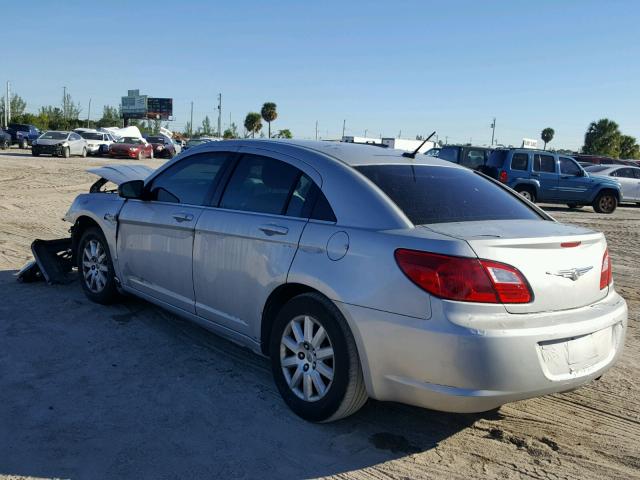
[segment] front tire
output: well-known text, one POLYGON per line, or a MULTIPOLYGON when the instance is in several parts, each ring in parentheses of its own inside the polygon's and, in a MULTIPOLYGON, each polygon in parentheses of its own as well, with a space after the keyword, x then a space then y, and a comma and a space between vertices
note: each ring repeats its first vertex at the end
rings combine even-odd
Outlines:
POLYGON ((143 150, 140 150, 137 155, 137 160, 139 160, 139 161, 143 160, 144 156, 143 152, 141 151, 143 150))
POLYGON ((76 257, 78 268, 80 274, 82 287, 85 294, 91 301, 102 304, 111 304, 118 300, 118 293, 113 265, 107 242, 101 230, 97 227, 91 227, 84 232, 79 242, 76 257))
POLYGON ((62 154, 63 158, 69 158, 70 156, 70 151, 69 147, 65 147, 64 149, 63 147, 62 154))
POLYGON ((21 139, 19 143, 19 147, 22 149, 26 149, 28 145, 28 143, 26 139, 21 139))
POLYGON ((345 319, 335 305, 323 296, 315 293, 306 293, 293 298, 280 310, 275 321, 270 340, 270 355, 275 383, 286 404, 299 416, 311 422, 331 422, 348 416, 359 410, 368 399, 355 341, 345 319))
POLYGON ((615 194, 611 192, 606 191, 598 194, 595 199, 593 205, 594 210, 598 213, 609 214, 613 213, 617 206, 618 202, 617 198, 615 194))
POLYGON ((86 158, 87 156, 87 151, 86 147, 83 147, 82 154, 81 154, 83 158, 86 158))

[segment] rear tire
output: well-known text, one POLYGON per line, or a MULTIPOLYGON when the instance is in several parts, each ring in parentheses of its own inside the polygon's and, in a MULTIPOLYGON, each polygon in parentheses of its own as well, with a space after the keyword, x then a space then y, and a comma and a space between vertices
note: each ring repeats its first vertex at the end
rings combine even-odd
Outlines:
POLYGON ((270 340, 270 356, 275 383, 286 404, 300 417, 310 422, 331 422, 348 416, 359 410, 368 399, 355 341, 345 319, 333 303, 318 293, 307 293, 295 297, 283 306, 275 321, 270 340))
POLYGON ((597 213, 610 214, 614 212, 617 206, 618 202, 616 195, 613 193, 608 191, 604 191, 599 193, 596 197, 593 204, 594 209, 597 213))
POLYGON ((536 196, 534 191, 531 187, 523 186, 520 186, 516 187, 516 192, 531 202, 534 203, 536 202, 536 196))
POLYGON ((101 230, 97 227, 91 227, 86 230, 81 237, 76 254, 76 259, 83 291, 91 301, 102 304, 110 304, 118 301, 119 295, 116 284, 114 269, 107 242, 101 230))

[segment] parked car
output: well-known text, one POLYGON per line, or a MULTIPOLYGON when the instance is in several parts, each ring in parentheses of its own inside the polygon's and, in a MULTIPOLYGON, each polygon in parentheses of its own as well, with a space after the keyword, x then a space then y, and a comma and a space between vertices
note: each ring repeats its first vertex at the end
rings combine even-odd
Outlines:
POLYGON ((65 131, 47 131, 32 142, 32 156, 38 156, 42 154, 46 154, 68 158, 72 155, 78 155, 83 157, 87 157, 87 141, 77 133, 65 131))
POLYGON ((93 155, 98 155, 107 154, 109 150, 109 146, 115 141, 109 133, 96 130, 83 129, 76 132, 87 141, 88 154, 93 155))
POLYGON ((3 130, 1 128, 0 130, 0 149, 6 149, 10 147, 11 143, 11 135, 3 130))
POLYGON ((22 149, 26 149, 36 139, 42 134, 39 129, 32 125, 26 124, 10 123, 6 130, 11 136, 11 143, 16 144, 22 149))
POLYGON ((621 186, 616 180, 602 177, 592 177, 572 158, 564 155, 546 151, 527 149, 500 149, 493 152, 482 172, 496 179, 512 188, 531 202, 562 203, 572 208, 582 205, 592 205, 596 212, 609 214, 614 212, 621 198, 621 186))
POLYGON ((577 161, 582 162, 587 162, 591 164, 600 165, 633 165, 632 161, 627 160, 623 160, 605 156, 592 155, 580 154, 574 154, 570 156, 577 161))
POLYGON ((303 141, 241 140, 208 143, 170 161, 143 180, 125 166, 111 166, 110 171, 120 170, 119 194, 91 193, 78 196, 64 218, 72 224, 72 245, 86 296, 97 303, 116 302, 120 290, 141 297, 269 357, 277 389, 294 412, 310 421, 332 421, 356 412, 368 397, 452 412, 488 411, 506 402, 574 389, 600 376, 613 365, 622 350, 627 323, 627 306, 613 288, 611 263, 604 235, 578 226, 560 224, 512 190, 478 172, 424 155, 408 158, 406 152, 345 143, 303 141))
POLYGON ((445 145, 439 149, 437 157, 441 159, 456 163, 471 169, 476 170, 484 166, 488 159, 492 149, 484 147, 445 145))
POLYGON ((154 153, 153 146, 142 138, 134 137, 123 137, 118 139, 109 146, 109 155, 112 157, 126 157, 141 160, 145 158, 154 158, 154 153))
POLYGON ((148 143, 152 145, 155 158, 156 157, 169 158, 173 158, 177 153, 176 145, 173 142, 169 137, 162 135, 145 135, 144 139, 145 138, 148 143))
POLYGON ((429 149, 426 153, 425 151, 425 155, 434 157, 438 157, 441 149, 440 147, 436 147, 429 149))
POLYGON ((636 202, 640 206, 640 167, 616 165, 592 165, 584 169, 592 176, 597 176, 612 177, 620 183, 622 189, 620 202, 636 202))
POLYGON ((213 141, 214 141, 218 140, 213 138, 207 137, 199 137, 201 138, 197 138, 189 139, 184 147, 184 150, 213 141))

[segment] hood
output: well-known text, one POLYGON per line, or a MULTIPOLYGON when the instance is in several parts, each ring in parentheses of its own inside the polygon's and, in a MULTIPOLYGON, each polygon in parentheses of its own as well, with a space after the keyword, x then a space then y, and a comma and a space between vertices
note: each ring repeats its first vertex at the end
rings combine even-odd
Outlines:
POLYGON ((589 174, 589 178, 591 178, 592 179, 594 183, 601 184, 606 184, 614 186, 620 188, 621 185, 619 181, 615 178, 604 175, 593 174, 588 172, 589 174))
POLYGON ((56 145, 64 143, 68 141, 69 140, 63 139, 37 139, 37 144, 40 145, 56 145))
POLYGON ((143 165, 124 165, 108 165, 101 167, 89 169, 87 171, 115 184, 119 185, 125 182, 135 180, 145 180, 154 170, 153 168, 143 165))

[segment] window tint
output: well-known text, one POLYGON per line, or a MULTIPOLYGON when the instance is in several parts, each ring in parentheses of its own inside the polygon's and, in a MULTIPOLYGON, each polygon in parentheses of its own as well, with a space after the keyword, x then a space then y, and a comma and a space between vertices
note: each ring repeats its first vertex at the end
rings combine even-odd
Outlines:
POLYGON ((615 171, 615 176, 625 178, 635 178, 634 171, 633 169, 629 168, 622 168, 615 171))
POLYGON ((633 170, 635 178, 640 179, 640 169, 634 168, 633 170))
POLYGON ((459 147, 442 147, 438 155, 438 158, 456 163, 458 162, 458 157, 459 147))
POLYGON ((317 220, 321 220, 335 223, 337 220, 332 208, 329 203, 327 199, 320 189, 316 185, 317 196, 311 217, 312 218, 317 220))
POLYGON ((169 168, 154 179, 150 185, 149 190, 151 199, 159 201, 195 205, 205 205, 209 197, 213 192, 218 181, 224 165, 230 154, 223 152, 217 153, 208 153, 190 156, 183 159, 169 168))
POLYGON ((299 179, 289 201, 286 211, 286 215, 288 216, 304 218, 309 218, 312 201, 311 196, 313 192, 314 183, 309 177, 303 174, 299 179))
POLYGON ((464 166, 471 169, 477 169, 485 164, 485 151, 483 150, 470 149, 464 153, 464 157, 460 163, 464 166))
POLYGON ((559 157, 560 167, 560 173, 565 175, 569 175, 578 176, 581 172, 581 168, 571 159, 563 157, 559 157))
POLYGON ((586 167, 585 166, 585 170, 592 173, 601 172, 604 170, 606 170, 611 167, 600 165, 591 165, 586 167))
POLYGON ((539 215, 516 196, 478 174, 464 169, 417 165, 369 165, 356 168, 385 192, 415 225, 435 223, 489 220, 525 219, 542 219, 539 215))
POLYGON ((487 167, 503 168, 504 162, 508 155, 508 151, 504 150, 496 150, 491 153, 487 162, 487 167))
POLYGON ((555 160, 553 156, 548 155, 534 154, 534 161, 533 170, 539 172, 545 172, 554 173, 556 172, 555 165, 555 160))
POLYGON ((511 169, 513 170, 528 171, 529 163, 529 155, 526 153, 514 153, 511 160, 511 169))
POLYGON ((255 155, 244 155, 238 164, 228 184, 221 200, 220 207, 224 208, 261 213, 278 214, 285 214, 289 198, 295 183, 299 181, 300 170, 286 163, 271 158, 255 155))

